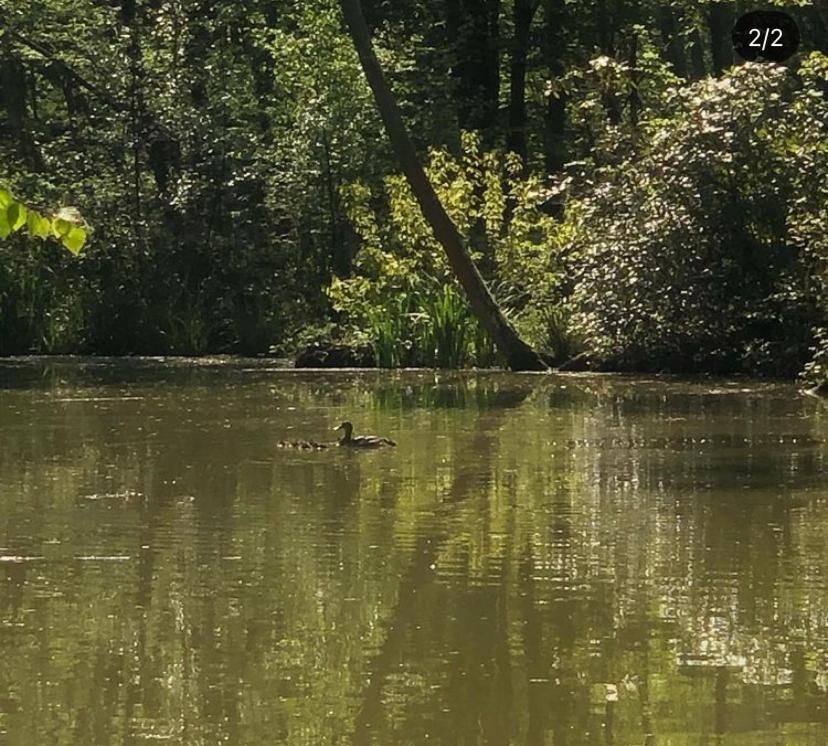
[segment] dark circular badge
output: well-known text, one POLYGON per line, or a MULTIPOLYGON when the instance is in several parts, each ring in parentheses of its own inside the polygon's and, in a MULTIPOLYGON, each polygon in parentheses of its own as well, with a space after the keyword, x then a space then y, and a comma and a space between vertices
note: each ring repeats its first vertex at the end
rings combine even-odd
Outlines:
POLYGON ((795 21, 788 14, 778 11, 752 11, 741 16, 733 27, 732 39, 735 50, 744 60, 753 61, 783 62, 795 53, 799 45, 800 35, 795 21))

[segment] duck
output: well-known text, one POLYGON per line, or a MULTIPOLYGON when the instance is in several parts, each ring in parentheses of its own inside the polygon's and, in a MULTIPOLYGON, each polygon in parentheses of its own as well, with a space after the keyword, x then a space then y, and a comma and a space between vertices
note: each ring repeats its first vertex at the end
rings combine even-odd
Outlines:
POLYGON ((359 436, 353 437, 353 425, 350 421, 345 421, 333 430, 337 431, 342 430, 343 434, 338 443, 340 447, 363 448, 367 449, 370 448, 393 447, 397 446, 396 442, 388 438, 371 435, 359 436))

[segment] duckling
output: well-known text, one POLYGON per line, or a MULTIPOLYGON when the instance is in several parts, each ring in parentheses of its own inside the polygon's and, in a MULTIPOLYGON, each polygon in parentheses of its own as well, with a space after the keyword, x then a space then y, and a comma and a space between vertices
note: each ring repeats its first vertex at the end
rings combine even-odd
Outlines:
POLYGON ((387 438, 370 435, 353 437, 353 424, 348 421, 343 421, 334 431, 342 430, 344 435, 338 440, 339 446, 361 448, 377 448, 389 446, 392 447, 396 446, 396 442, 387 438))
POLYGON ((296 441, 281 441, 277 444, 279 448, 286 448, 306 451, 323 450, 329 448, 332 444, 306 440, 300 440, 296 441))

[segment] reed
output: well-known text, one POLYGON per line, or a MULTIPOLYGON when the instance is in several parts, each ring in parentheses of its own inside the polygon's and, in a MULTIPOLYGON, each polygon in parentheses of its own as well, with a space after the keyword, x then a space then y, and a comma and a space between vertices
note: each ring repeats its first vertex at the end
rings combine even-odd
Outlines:
POLYGON ((469 363, 469 344, 472 333, 473 320, 466 303, 453 286, 448 284, 443 286, 436 295, 426 301, 423 309, 427 319, 422 340, 423 352, 429 364, 441 368, 461 368, 469 363))

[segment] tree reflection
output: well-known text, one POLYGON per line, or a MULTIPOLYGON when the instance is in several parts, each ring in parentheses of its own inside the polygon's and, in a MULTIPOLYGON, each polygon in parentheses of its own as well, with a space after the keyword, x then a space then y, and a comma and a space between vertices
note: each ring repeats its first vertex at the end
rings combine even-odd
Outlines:
POLYGON ((159 737, 182 743, 508 743, 653 743, 663 736, 725 742, 734 732, 827 735, 828 617, 824 424, 811 401, 798 399, 785 387, 740 388, 618 378, 345 374, 337 376, 172 372, 145 371, 126 383, 100 374, 0 390, 0 655, 0 730, 19 743, 47 742, 61 732, 76 742, 136 742, 159 737), (317 438, 346 415, 401 442, 392 453, 288 452, 274 448, 287 432, 317 438))

